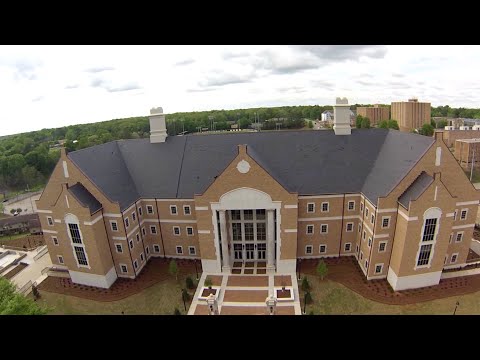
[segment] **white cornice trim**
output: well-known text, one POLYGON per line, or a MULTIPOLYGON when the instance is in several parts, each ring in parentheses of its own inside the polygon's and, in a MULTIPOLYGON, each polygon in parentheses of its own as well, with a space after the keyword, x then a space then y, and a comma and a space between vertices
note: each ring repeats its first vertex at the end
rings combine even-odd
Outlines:
POLYGON ((309 221, 318 221, 335 220, 341 220, 342 218, 341 216, 338 216, 334 217, 322 217, 302 218, 298 218, 298 221, 304 222, 309 221))
POLYGON ((454 217, 454 214, 456 213, 448 213, 447 212, 446 217, 454 217))
POLYGON ((459 202, 458 203, 457 201, 456 206, 471 205, 478 205, 479 203, 479 201, 477 200, 473 201, 459 202))
POLYGON ((284 232, 287 233, 297 233, 297 229, 284 229, 284 232))
POLYGON ((113 236, 112 239, 115 240, 126 240, 126 237, 119 237, 113 236))
POLYGON ((192 202, 195 200, 193 199, 178 199, 174 198, 176 199, 157 199, 158 202, 192 202))
POLYGON ((100 215, 98 217, 89 222, 84 222, 84 225, 93 225, 102 219, 104 218, 102 217, 104 216, 100 215))
POLYGON ((302 199, 310 199, 327 198, 337 198, 344 197, 344 195, 315 195, 313 196, 300 196, 297 198, 302 199))
POLYGON ((471 224, 462 225, 452 226, 453 231, 454 230, 459 229, 469 228, 474 227, 475 224, 473 223, 471 224))
POLYGON ((357 194, 345 194, 345 197, 358 197, 362 195, 359 193, 357 194))
POLYGON ((50 214, 53 212, 50 210, 45 210, 37 209, 37 212, 40 213, 46 213, 50 214))
POLYGON ((199 206, 194 208, 196 209, 194 210, 199 211, 208 211, 209 209, 209 207, 207 206, 199 206))
POLYGON ((297 209, 298 207, 298 205, 285 204, 284 207, 286 209, 297 209))
POLYGON ((109 213, 104 213, 103 216, 106 217, 120 218, 123 215, 119 214, 109 213))
POLYGON ((377 213, 385 213, 396 212, 397 210, 397 208, 390 208, 386 209, 381 209, 377 210, 377 213))
POLYGON ((386 238, 390 236, 390 234, 376 234, 378 235, 374 235, 374 237, 375 239, 380 238, 386 238))
POLYGON ((45 233, 58 234, 58 231, 48 230, 42 230, 43 233, 45 233))
POLYGON ((197 230, 198 234, 209 234, 212 232, 209 230, 198 230, 198 232, 197 230))
POLYGON ((162 219, 161 218, 160 223, 197 223, 197 220, 186 220, 168 219, 162 219))
POLYGON ((398 210, 398 214, 399 214, 405 219, 408 221, 414 221, 418 220, 418 217, 408 217, 404 212, 399 209, 398 210))

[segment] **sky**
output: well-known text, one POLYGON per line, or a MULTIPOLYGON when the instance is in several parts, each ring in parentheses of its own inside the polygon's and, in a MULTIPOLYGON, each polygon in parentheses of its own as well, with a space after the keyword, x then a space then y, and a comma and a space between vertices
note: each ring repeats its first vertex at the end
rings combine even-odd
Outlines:
POLYGON ((413 96, 434 106, 447 105, 454 107, 480 107, 480 46, 330 45, 220 46, 185 45, 125 46, 102 45, 86 46, 2 46, 0 53, 0 136, 28 131, 135 116, 147 116, 152 107, 162 106, 165 113, 276 106, 313 105, 333 105, 336 97, 347 97, 350 103, 390 103, 394 101, 404 101, 413 96))

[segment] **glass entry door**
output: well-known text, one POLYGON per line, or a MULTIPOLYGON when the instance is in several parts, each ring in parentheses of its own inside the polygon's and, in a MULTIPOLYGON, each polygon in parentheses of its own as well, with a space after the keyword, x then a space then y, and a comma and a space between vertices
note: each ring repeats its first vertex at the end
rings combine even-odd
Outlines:
POLYGON ((230 232, 233 244, 233 259, 238 260, 248 261, 265 260, 266 258, 266 218, 264 209, 257 209, 255 210, 233 210, 229 211, 230 225, 230 232))

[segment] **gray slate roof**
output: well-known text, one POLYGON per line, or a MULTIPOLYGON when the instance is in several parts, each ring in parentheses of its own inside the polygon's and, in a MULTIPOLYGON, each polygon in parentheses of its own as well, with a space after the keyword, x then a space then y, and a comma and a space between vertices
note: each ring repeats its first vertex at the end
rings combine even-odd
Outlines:
POLYGON ((90 215, 96 212, 102 208, 102 204, 80 183, 76 183, 75 185, 69 187, 68 190, 82 205, 88 207, 90 210, 90 215))
POLYGON ((428 187, 434 180, 431 176, 424 172, 422 172, 415 180, 399 198, 398 201, 402 205, 408 210, 410 201, 416 200, 428 187))
POLYGON ((193 198, 194 194, 202 194, 238 154, 238 144, 246 144, 248 154, 290 192, 297 192, 301 195, 337 194, 363 192, 375 205, 379 196, 385 196, 411 168, 433 142, 433 138, 386 129, 352 129, 352 136, 336 136, 333 131, 294 131, 175 136, 167 137, 165 143, 151 144, 148 139, 120 140, 73 152, 68 155, 82 170, 111 200, 119 202, 123 210, 139 198, 193 198))

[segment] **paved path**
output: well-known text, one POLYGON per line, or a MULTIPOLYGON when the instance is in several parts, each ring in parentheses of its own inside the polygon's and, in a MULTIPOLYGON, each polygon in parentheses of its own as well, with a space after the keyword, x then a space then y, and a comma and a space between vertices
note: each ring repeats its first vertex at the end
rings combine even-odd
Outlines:
POLYGON ((34 201, 39 199, 41 195, 41 193, 36 193, 34 194, 21 200, 9 203, 4 203, 4 213, 7 214, 11 214, 9 210, 14 209, 21 208, 22 210, 21 215, 27 214, 31 214, 37 211, 36 202, 34 201))

